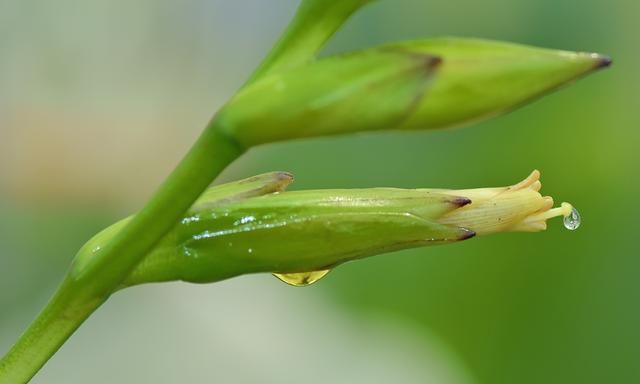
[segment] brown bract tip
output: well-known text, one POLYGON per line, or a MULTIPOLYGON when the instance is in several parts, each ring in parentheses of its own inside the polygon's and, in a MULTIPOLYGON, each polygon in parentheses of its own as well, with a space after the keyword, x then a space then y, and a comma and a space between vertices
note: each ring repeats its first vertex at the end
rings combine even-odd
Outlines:
POLYGON ((276 174, 277 179, 279 180, 291 182, 294 180, 294 176, 292 173, 284 171, 278 171, 276 174))
POLYGON ((443 58, 439 56, 433 54, 427 53, 419 53, 409 49, 402 47, 397 47, 392 46, 388 47, 383 47, 379 49, 380 51, 387 52, 395 53, 406 56, 410 57, 415 60, 419 62, 423 67, 429 73, 438 68, 443 62, 443 58))
POLYGON ((457 197, 452 200, 450 202, 458 207, 462 207, 464 206, 472 203, 472 200, 466 197, 457 197))
POLYGON ((609 56, 603 55, 601 57, 600 55, 596 68, 604 68, 608 67, 613 63, 612 59, 609 56))
POLYGON ((466 240, 472 238, 476 236, 476 234, 474 231, 464 228, 462 228, 462 233, 460 237, 459 236, 459 240, 466 240))
POLYGON ((432 55, 423 55, 424 61, 425 59, 425 64, 428 71, 432 71, 438 67, 442 64, 443 60, 441 57, 432 55))

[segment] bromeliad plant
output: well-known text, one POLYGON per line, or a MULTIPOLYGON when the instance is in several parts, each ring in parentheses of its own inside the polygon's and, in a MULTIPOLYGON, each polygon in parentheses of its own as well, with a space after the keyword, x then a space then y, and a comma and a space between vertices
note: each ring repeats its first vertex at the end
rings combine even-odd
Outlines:
POLYGON ((577 227, 577 214, 567 202, 554 209, 552 197, 542 197, 538 171, 511 187, 461 190, 431 189, 408 190, 388 188, 284 192, 293 177, 285 172, 267 174, 206 189, 225 167, 253 146, 291 139, 380 130, 434 129, 461 125, 498 115, 610 63, 609 59, 600 55, 551 50, 477 39, 441 38, 402 42, 319 59, 317 53, 336 30, 355 12, 371 0, 303 0, 290 26, 244 87, 215 115, 199 139, 146 205, 136 214, 103 230, 80 249, 63 283, 42 312, 0 362, 0 383, 26 383, 90 315, 116 291, 138 284, 179 280, 200 283, 214 282, 247 273, 270 272, 292 285, 306 285, 319 279, 332 268, 347 261, 400 249, 459 241, 478 235, 507 231, 542 231, 550 217, 565 216, 569 227, 577 227))

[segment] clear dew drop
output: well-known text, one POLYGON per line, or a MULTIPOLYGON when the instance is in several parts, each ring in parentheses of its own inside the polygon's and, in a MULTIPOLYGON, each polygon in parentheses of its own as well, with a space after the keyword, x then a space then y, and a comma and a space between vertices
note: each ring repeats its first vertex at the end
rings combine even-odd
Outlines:
POLYGON ((575 230, 580 226, 581 222, 581 217, 578 211, 573 207, 572 206, 571 213, 563 218, 563 223, 565 228, 569 230, 575 230))
POLYGON ((329 268, 325 270, 321 270, 308 272, 293 273, 281 274, 277 273, 273 273, 274 276, 285 283, 290 285, 299 287, 306 286, 310 285, 320 280, 325 276, 331 271, 329 268))

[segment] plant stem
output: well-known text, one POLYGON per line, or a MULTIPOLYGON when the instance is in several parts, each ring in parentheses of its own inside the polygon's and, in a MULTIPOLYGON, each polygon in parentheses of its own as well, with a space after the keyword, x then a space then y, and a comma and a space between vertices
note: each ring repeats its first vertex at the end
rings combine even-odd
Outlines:
POLYGON ((92 300, 88 297, 79 297, 82 291, 67 279, 62 284, 46 306, 16 343, 0 362, 0 384, 27 383, 70 336, 104 300, 92 300))
POLYGON ((116 237, 87 263, 83 265, 74 264, 66 279, 46 307, 0 362, 0 384, 25 383, 32 377, 94 310, 98 308, 116 289, 134 267, 152 248, 159 239, 174 226, 181 216, 219 173, 243 152, 231 139, 221 134, 214 119, 189 152, 145 206, 116 237))
POLYGON ((336 1, 318 0, 303 0, 294 17, 281 37, 247 82, 247 84, 269 73, 301 65, 313 59, 328 40, 346 21, 349 17, 362 7, 375 0, 340 0, 336 1))

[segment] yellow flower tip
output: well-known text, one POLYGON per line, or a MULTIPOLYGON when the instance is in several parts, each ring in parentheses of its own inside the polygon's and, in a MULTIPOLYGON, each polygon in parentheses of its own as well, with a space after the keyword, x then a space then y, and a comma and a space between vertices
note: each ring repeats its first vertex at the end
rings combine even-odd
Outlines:
POLYGON ((472 202, 468 205, 444 215, 439 221, 445 224, 451 224, 466 228, 480 235, 502 232, 520 231, 525 232, 538 232, 546 229, 546 220, 559 216, 568 217, 574 211, 572 205, 564 202, 560 207, 553 208, 553 198, 549 196, 542 196, 539 191, 542 187, 539 170, 534 170, 529 176, 520 182, 509 187, 472 189, 460 191, 450 191, 456 194, 468 197, 472 202))
POLYGON ((529 188, 535 191, 539 191, 541 188, 540 175, 541 177, 540 171, 536 169, 537 170, 533 170, 529 176, 520 182, 509 187, 509 190, 519 190, 529 188))
POLYGON ((560 207, 552 208, 553 204, 553 199, 550 197, 544 197, 551 203, 545 205, 545 207, 536 213, 529 216, 518 225, 514 227, 513 231, 517 231, 532 232, 541 231, 546 229, 546 220, 556 217, 562 216, 563 217, 569 217, 574 210, 571 204, 563 202, 560 207))

